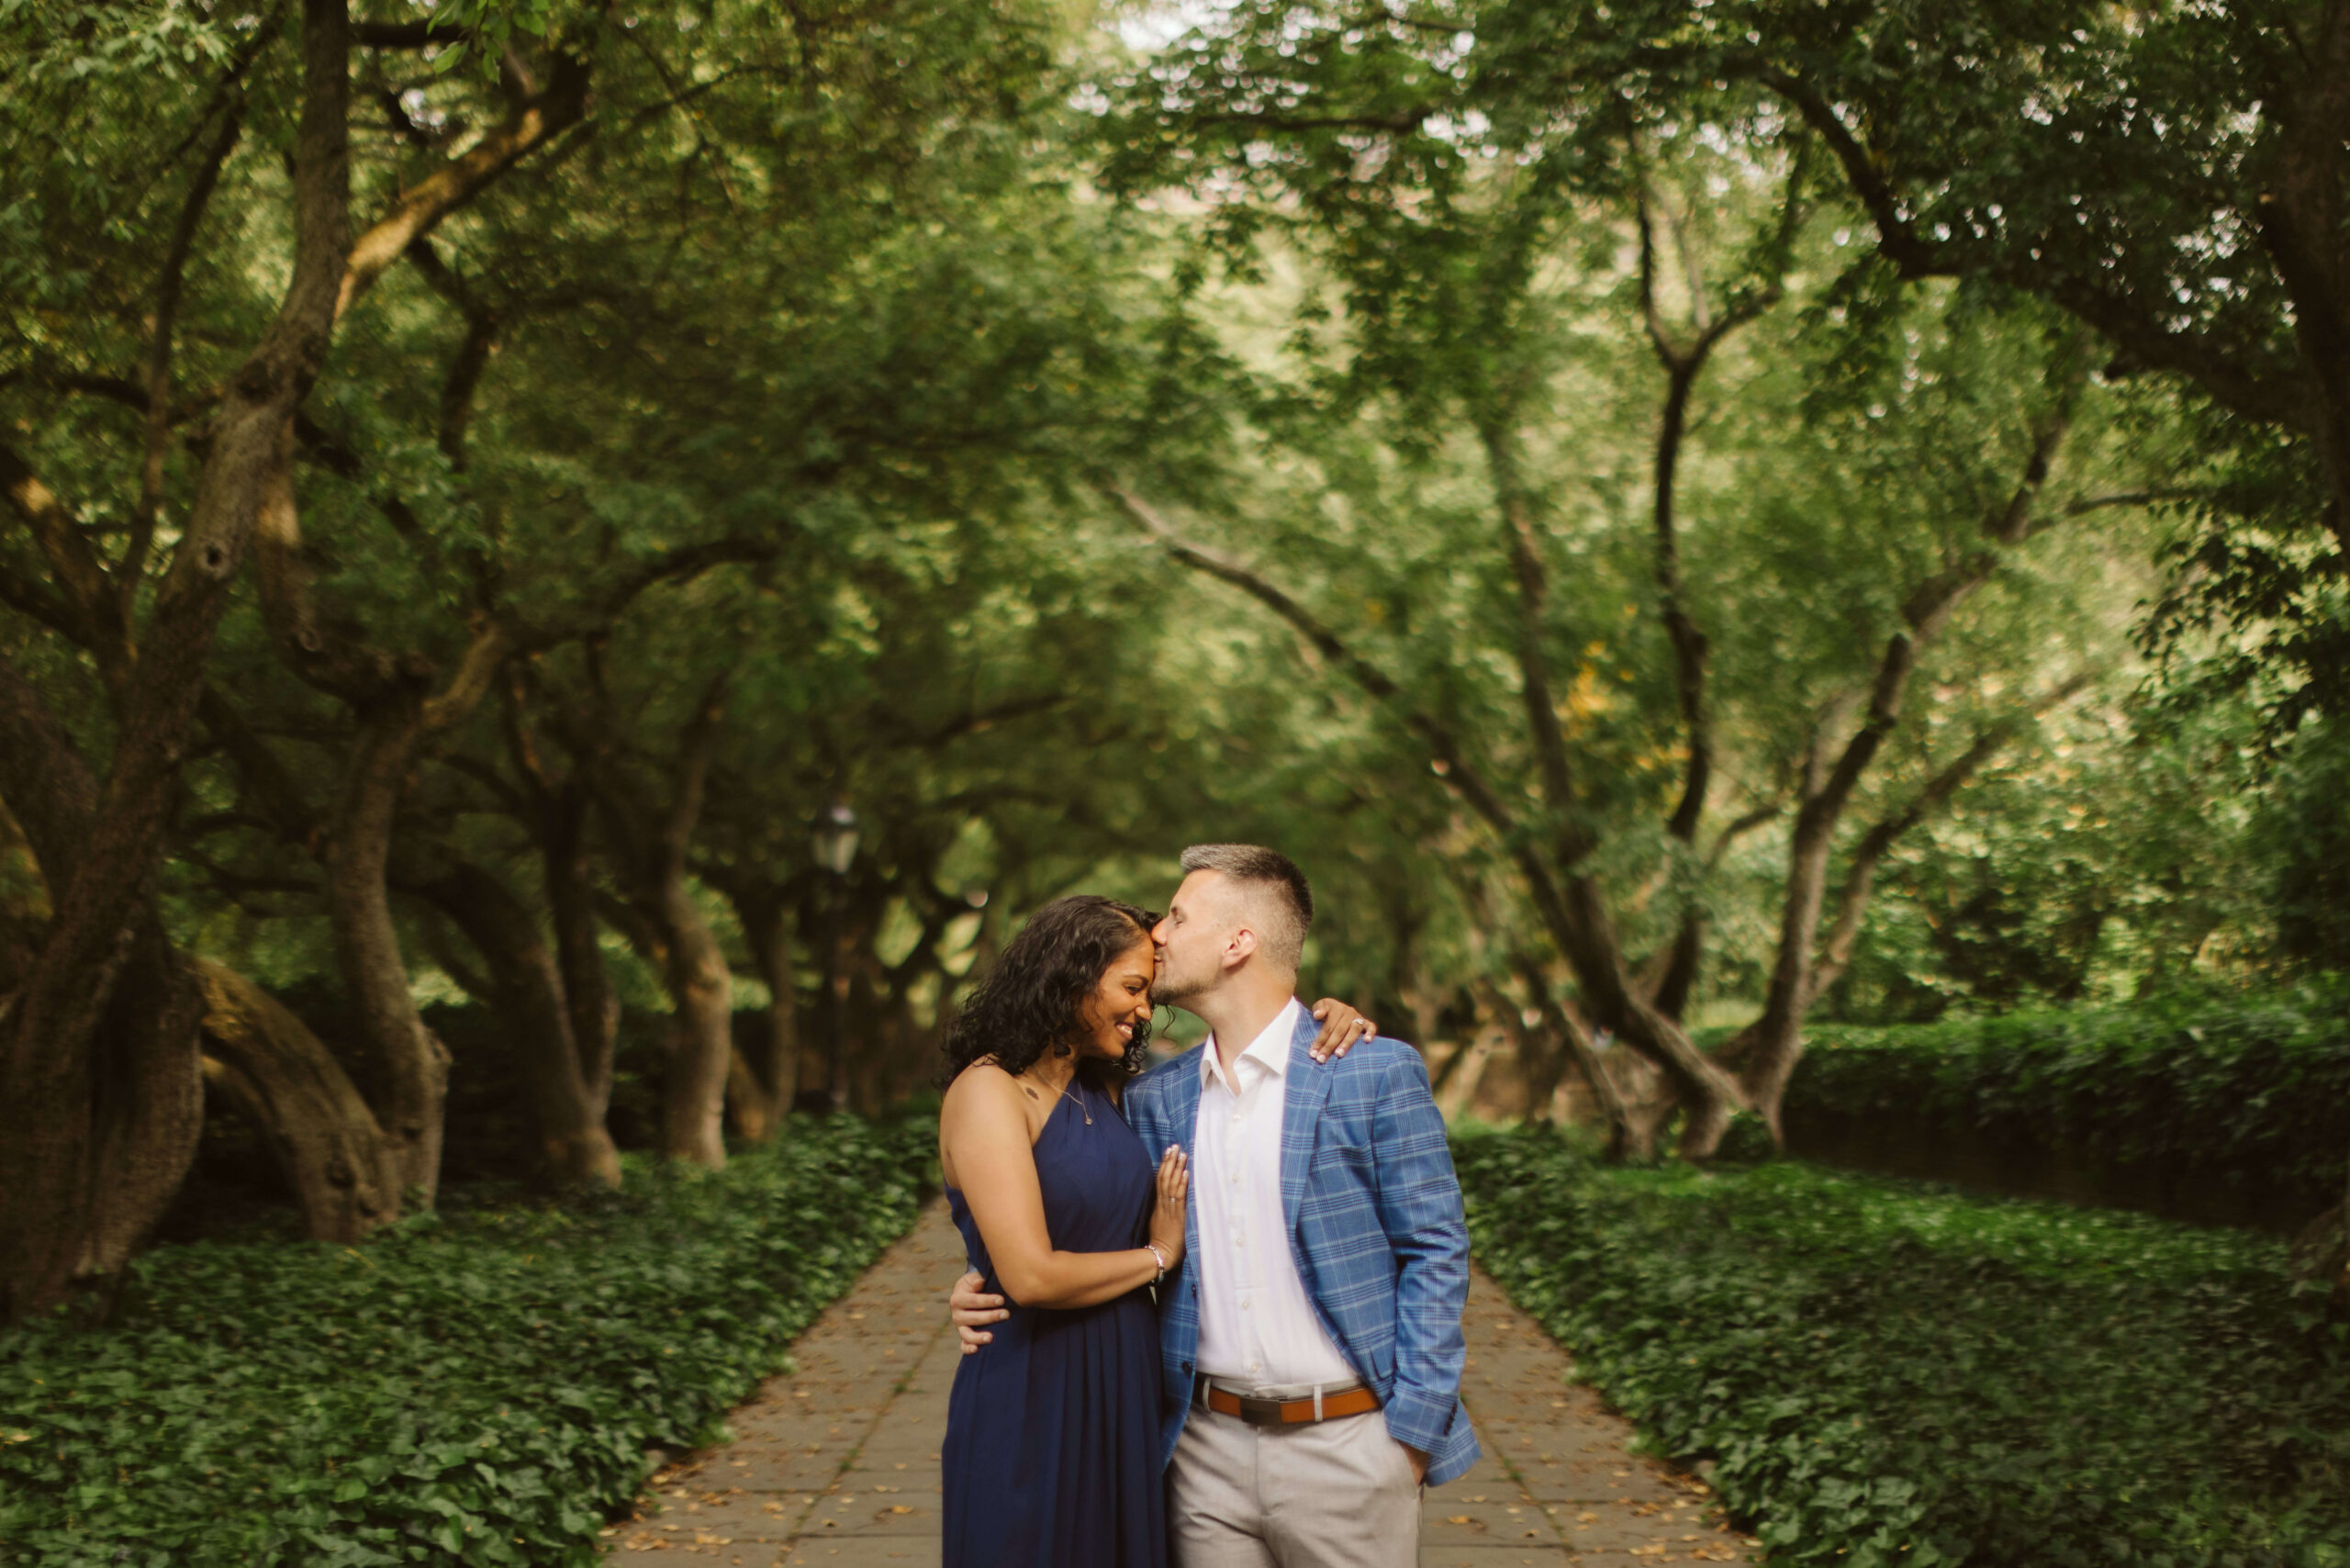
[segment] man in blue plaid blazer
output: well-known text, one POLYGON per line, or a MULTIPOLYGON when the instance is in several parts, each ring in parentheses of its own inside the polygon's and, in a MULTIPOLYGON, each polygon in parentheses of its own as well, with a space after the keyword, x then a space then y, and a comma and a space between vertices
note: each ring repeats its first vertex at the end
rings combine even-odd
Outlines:
MULTIPOLYGON (((1416 1562, 1420 1490, 1469 1470, 1480 1450, 1460 1398, 1469 1240, 1443 1126, 1419 1053, 1401 1042, 1376 1036, 1326 1060, 1312 1052, 1317 1026, 1293 995, 1312 892, 1289 858, 1256 846, 1193 846, 1181 859, 1187 877, 1154 935, 1160 953, 1154 997, 1199 1014, 1213 1030, 1208 1042, 1133 1082, 1124 1110, 1155 1162, 1170 1144, 1188 1151, 1192 1173, 1185 1255, 1158 1285, 1170 1531, 1178 1568, 1351 1568, 1416 1562)), ((971 1326, 992 1318, 967 1282, 953 1300, 968 1346, 983 1338, 971 1326)))

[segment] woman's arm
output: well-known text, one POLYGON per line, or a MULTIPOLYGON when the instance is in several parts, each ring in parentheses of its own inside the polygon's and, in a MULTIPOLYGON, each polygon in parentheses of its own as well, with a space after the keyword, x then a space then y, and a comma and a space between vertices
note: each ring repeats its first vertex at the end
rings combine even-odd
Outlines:
POLYGON ((1309 1053, 1317 1063, 1335 1057, 1344 1058, 1354 1045, 1377 1034, 1376 1025, 1348 1004, 1328 997, 1316 1002, 1308 1011, 1322 1025, 1315 1038, 1309 1046, 1309 1053))
MULTIPOLYGON (((1057 1250, 1051 1246, 1022 1096, 1010 1076, 992 1067, 979 1066, 966 1071, 950 1090, 942 1111, 942 1145, 1006 1294, 1024 1306, 1067 1309, 1100 1305, 1153 1282, 1161 1261, 1148 1248, 1087 1253, 1057 1250)), ((1181 1149, 1170 1148, 1159 1170, 1152 1234, 1171 1266, 1181 1255, 1181 1204, 1188 1179, 1181 1149), (1170 1249, 1163 1218, 1172 1186, 1175 1221, 1170 1249)))

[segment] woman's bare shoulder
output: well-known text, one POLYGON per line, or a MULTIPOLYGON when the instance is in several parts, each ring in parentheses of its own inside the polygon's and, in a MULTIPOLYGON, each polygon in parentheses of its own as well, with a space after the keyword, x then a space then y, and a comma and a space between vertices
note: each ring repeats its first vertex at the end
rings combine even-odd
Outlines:
POLYGON ((947 1117, 972 1112, 983 1113, 1007 1106, 1016 1111, 1022 1105, 1024 1097, 1017 1081, 993 1061, 982 1060, 965 1068, 946 1088, 941 1113, 947 1117))

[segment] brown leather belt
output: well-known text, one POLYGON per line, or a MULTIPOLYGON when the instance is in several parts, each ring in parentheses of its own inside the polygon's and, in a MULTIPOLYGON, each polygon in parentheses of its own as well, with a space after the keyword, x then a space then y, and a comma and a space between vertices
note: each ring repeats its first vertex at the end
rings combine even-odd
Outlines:
POLYGON ((1260 1398, 1235 1394, 1214 1384, 1203 1376, 1199 1383, 1200 1401, 1209 1411, 1237 1417, 1251 1425, 1281 1425, 1306 1423, 1367 1414, 1381 1408, 1375 1391, 1364 1384, 1321 1395, 1318 1412, 1314 1396, 1287 1399, 1260 1398))

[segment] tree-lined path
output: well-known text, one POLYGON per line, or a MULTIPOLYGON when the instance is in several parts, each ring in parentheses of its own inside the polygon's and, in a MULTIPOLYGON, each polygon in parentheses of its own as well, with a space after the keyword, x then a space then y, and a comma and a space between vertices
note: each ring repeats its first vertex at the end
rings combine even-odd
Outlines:
MULTIPOLYGON (((958 1350, 942 1308, 946 1288, 962 1266, 961 1246, 941 1202, 931 1204, 912 1234, 891 1249, 796 1346, 797 1372, 773 1379, 733 1417, 735 1442, 690 1456, 659 1473, 633 1520, 612 1530, 611 1561, 627 1568, 718 1562, 751 1568, 910 1568, 939 1562, 939 1443, 958 1350)), ((1633 1429, 1587 1390, 1568 1383, 1569 1359, 1481 1272, 1474 1277, 1466 1321, 1471 1357, 1464 1394, 1485 1441, 1486 1456, 1466 1477, 1430 1493, 1423 1516, 1422 1568, 1745 1561, 1750 1543, 1719 1526, 1700 1484, 1625 1451, 1633 1429)))

